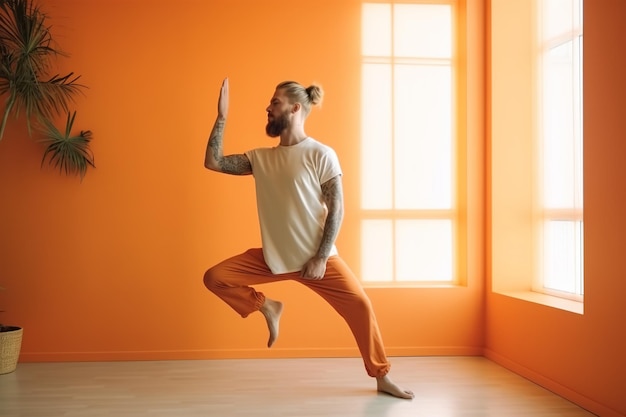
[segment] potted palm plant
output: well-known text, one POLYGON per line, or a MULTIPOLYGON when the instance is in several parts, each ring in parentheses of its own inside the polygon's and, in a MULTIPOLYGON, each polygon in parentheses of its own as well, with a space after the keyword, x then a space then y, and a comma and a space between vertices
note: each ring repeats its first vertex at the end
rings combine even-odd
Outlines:
POLYGON ((0 0, 0 96, 5 97, 5 105, 0 124, 0 141, 3 137, 10 113, 18 116, 24 114, 29 134, 32 135, 33 127, 43 134, 43 141, 47 146, 42 159, 42 164, 46 161, 68 174, 79 174, 82 179, 89 166, 95 167, 93 155, 89 147, 92 136, 90 131, 83 131, 73 136, 71 132, 76 113, 70 114, 69 104, 84 87, 78 81, 80 77, 72 73, 49 75, 53 58, 64 55, 53 41, 50 28, 47 24, 47 16, 33 0, 0 0), (58 130, 54 125, 54 118, 67 112, 67 120, 65 129, 58 130))
MULTIPOLYGON (((16 369, 21 347, 23 329, 21 327, 4 325, 0 321, 0 375, 13 372, 16 369)), ((1 286, 0 290, 4 290, 1 286)))
MULTIPOLYGON (((77 135, 71 132, 75 118, 76 112, 70 113, 69 106, 75 95, 85 87, 78 83, 79 76, 70 73, 63 75, 57 74, 49 75, 53 59, 64 54, 58 49, 53 41, 46 15, 34 0, 0 0, 0 98, 4 97, 4 111, 0 113, 0 141, 4 137, 9 115, 24 116, 30 137, 35 129, 44 136, 41 140, 47 145, 42 160, 42 165, 46 161, 66 174, 79 174, 82 180, 89 166, 95 167, 92 153, 89 147, 91 139, 91 131, 81 131, 77 135), (57 129, 54 124, 54 119, 67 112, 67 121, 64 129, 57 129)), ((23 329, 19 326, 0 325, 0 374, 10 373, 16 369, 21 346, 23 329)))

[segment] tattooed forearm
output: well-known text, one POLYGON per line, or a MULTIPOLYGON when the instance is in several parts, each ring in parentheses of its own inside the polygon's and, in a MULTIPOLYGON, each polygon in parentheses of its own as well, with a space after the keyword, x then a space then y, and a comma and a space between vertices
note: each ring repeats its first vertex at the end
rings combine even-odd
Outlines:
POLYGON ((225 120, 218 118, 215 123, 209 139, 209 146, 211 150, 213 158, 218 162, 223 156, 223 135, 225 120))
POLYGON ((323 199, 327 206, 328 210, 328 214, 326 219, 321 242, 317 254, 319 258, 327 258, 338 235, 343 218, 343 197, 341 177, 337 176, 321 185, 323 199))
POLYGON ((215 122, 210 135, 205 154, 205 167, 209 169, 218 170, 219 166, 218 162, 223 158, 223 147, 222 145, 225 120, 226 119, 218 117, 215 122))
POLYGON ((248 159, 245 155, 241 154, 225 156, 223 154, 223 136, 225 119, 218 117, 211 132, 207 146, 205 156, 205 167, 212 170, 235 175, 246 175, 252 173, 251 165, 248 159))

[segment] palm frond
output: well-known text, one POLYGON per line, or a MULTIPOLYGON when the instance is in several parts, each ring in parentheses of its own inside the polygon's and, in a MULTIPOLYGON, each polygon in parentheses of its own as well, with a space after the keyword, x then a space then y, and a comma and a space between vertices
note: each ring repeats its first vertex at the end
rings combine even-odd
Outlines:
POLYGON ((51 78, 47 81, 33 82, 29 80, 21 81, 15 83, 14 87, 16 99, 14 111, 17 116, 23 108, 26 115, 26 119, 29 131, 31 130, 31 120, 34 116, 38 120, 51 118, 56 115, 69 111, 69 105, 82 86, 76 82, 80 77, 71 73, 64 76, 56 75, 51 78))
POLYGON ((3 136, 8 114, 12 112, 17 116, 24 110, 29 132, 31 134, 31 119, 47 119, 64 112, 69 112, 68 104, 84 86, 76 82, 80 78, 74 74, 47 76, 51 56, 65 54, 53 47, 50 29, 46 24, 46 16, 33 0, 0 0, 0 95, 8 95, 0 129, 0 141, 3 136))
POLYGON ((81 131, 78 135, 72 136, 71 132, 76 115, 76 111, 72 114, 68 113, 65 129, 65 132, 61 132, 49 119, 43 119, 45 138, 41 141, 48 144, 43 156, 42 163, 42 167, 45 162, 47 157, 49 157, 49 163, 59 170, 60 173, 65 172, 66 175, 74 174, 78 174, 82 180, 89 166, 95 168, 93 153, 91 151, 89 147, 92 137, 91 131, 81 131))
POLYGON ((17 54, 14 54, 16 66, 25 68, 36 74, 45 72, 49 64, 49 55, 62 54, 52 47, 52 39, 49 27, 45 25, 47 17, 32 0, 6 0, 1 3, 0 10, 0 41, 17 54))

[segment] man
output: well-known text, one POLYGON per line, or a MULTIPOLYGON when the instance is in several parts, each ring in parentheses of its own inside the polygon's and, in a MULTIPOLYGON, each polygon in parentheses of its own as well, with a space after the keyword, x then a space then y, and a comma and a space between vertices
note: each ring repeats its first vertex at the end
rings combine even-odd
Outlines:
POLYGON ((304 124, 312 106, 320 104, 323 97, 323 89, 314 85, 306 88, 295 82, 288 81, 278 85, 267 109, 268 117, 266 132, 270 137, 279 137, 280 141, 277 147, 254 149, 243 154, 223 155, 223 136, 229 102, 229 82, 226 78, 222 84, 218 102, 218 114, 206 148, 205 167, 218 172, 236 175, 253 175, 255 179, 258 211, 263 248, 250 250, 228 259, 209 269, 204 276, 204 285, 244 317, 258 310, 264 315, 269 329, 268 347, 272 346, 278 336, 283 304, 253 289, 250 285, 287 280, 294 280, 310 288, 324 298, 347 322, 356 340, 368 374, 376 378, 378 391, 402 398, 410 399, 415 396, 411 391, 400 389, 387 375, 390 368, 371 303, 356 277, 337 253, 335 243, 343 217, 342 173, 336 154, 331 148, 316 141, 305 133, 304 124))

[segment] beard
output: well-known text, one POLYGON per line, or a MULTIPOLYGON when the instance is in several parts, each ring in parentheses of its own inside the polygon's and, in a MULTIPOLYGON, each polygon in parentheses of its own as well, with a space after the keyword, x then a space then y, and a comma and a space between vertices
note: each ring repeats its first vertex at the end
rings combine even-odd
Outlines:
POLYGON ((286 112, 277 117, 272 120, 268 120, 266 127, 266 134, 271 137, 278 137, 286 129, 290 126, 290 122, 287 116, 288 112, 286 112))

